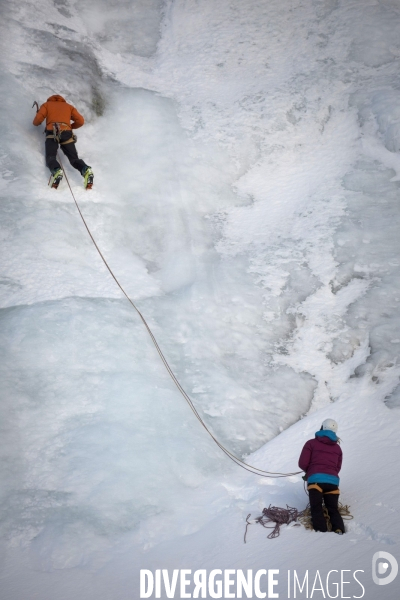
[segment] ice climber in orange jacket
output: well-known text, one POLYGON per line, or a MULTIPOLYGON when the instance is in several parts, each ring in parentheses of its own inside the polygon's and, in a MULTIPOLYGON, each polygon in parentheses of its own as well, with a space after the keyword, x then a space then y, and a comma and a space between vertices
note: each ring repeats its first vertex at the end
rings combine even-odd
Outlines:
POLYGON ((45 143, 46 163, 52 174, 49 184, 52 188, 57 188, 62 179, 63 173, 60 165, 57 159, 57 152, 59 145, 73 167, 80 171, 84 179, 84 185, 86 189, 91 188, 93 184, 93 173, 91 167, 86 164, 78 155, 75 144, 76 138, 73 137, 72 130, 81 127, 84 123, 84 119, 74 106, 68 104, 62 96, 58 95, 53 95, 40 107, 33 121, 34 126, 38 126, 46 119, 46 139, 45 143))

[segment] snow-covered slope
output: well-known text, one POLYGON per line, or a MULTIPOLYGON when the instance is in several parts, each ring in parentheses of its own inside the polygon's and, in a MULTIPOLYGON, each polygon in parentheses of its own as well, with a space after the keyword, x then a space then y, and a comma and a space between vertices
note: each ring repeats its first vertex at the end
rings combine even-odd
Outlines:
MULTIPOLYGON (((0 282, 1 458, 0 510, 2 599, 138 599, 140 569, 280 569, 279 597, 288 595, 283 573, 289 569, 326 575, 330 569, 360 570, 366 598, 398 599, 400 579, 378 589, 371 579, 371 560, 376 551, 388 551, 398 559, 400 368, 397 357, 400 341, 399 181, 400 177, 399 1, 321 0, 149 0, 25 1, 1 3, 1 271, 0 282), (264 529, 253 524, 243 545, 244 518, 270 504, 303 508, 307 502, 300 475, 285 479, 261 479, 236 468, 205 433, 170 380, 144 328, 103 265, 84 228, 65 181, 57 192, 48 189, 41 128, 32 128, 33 100, 43 101, 53 93, 61 93, 87 117, 85 127, 77 133, 79 154, 95 169, 95 189, 84 193, 80 176, 67 165, 66 170, 88 224, 117 277, 148 320, 175 373, 212 431, 232 452, 269 471, 296 471, 300 449, 328 415, 338 420, 343 451, 342 500, 350 505, 354 516, 344 537, 312 533, 300 528, 285 528, 277 540, 267 540, 264 529)), ((361 587, 353 580, 338 597, 361 596, 361 587)))

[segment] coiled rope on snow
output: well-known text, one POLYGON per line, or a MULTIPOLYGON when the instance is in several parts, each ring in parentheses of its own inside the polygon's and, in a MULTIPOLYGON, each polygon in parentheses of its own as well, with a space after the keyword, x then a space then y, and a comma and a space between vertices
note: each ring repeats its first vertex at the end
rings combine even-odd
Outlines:
MULTIPOLYGON (((307 529, 314 530, 312 522, 310 503, 309 502, 303 511, 298 511, 298 509, 286 505, 286 509, 269 505, 269 507, 263 509, 262 514, 253 521, 249 521, 250 513, 246 516, 246 525, 244 537, 244 544, 246 541, 248 527, 253 523, 261 524, 265 528, 273 530, 266 538, 273 539, 280 535, 280 526, 294 523, 296 527, 301 524, 307 529)), ((339 502, 338 505, 339 514, 342 516, 343 520, 350 520, 354 518, 350 511, 350 506, 339 502)), ((332 532, 332 526, 327 507, 323 505, 323 514, 327 524, 327 531, 332 532)))
POLYGON ((259 476, 269 478, 274 478, 289 477, 301 473, 301 471, 291 473, 269 472, 248 464, 229 451, 214 435, 210 430, 198 412, 191 399, 182 386, 172 370, 157 341, 145 318, 124 289, 112 270, 101 251, 93 236, 76 199, 60 158, 59 153, 56 153, 78 212, 89 235, 97 251, 108 271, 123 294, 139 316, 149 335, 167 371, 175 385, 190 407, 197 419, 220 449, 234 462, 242 468, 259 476))

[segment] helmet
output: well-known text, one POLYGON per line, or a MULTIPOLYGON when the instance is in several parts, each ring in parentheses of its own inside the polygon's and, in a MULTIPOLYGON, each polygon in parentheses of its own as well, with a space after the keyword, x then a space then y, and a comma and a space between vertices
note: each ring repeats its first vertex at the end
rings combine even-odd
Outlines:
POLYGON ((321 430, 329 430, 334 432, 335 433, 336 433, 338 429, 338 425, 336 421, 332 419, 328 418, 323 421, 321 428, 321 430))

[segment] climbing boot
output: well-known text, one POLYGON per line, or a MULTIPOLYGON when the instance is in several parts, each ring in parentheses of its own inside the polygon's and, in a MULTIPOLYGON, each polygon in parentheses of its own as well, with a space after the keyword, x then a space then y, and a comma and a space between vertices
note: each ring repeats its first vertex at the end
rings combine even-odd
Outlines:
POLYGON ((92 189, 93 185, 94 177, 92 169, 90 167, 86 167, 85 171, 82 174, 84 178, 84 188, 87 189, 92 189))
POLYGON ((339 535, 343 535, 343 531, 339 529, 338 529, 334 531, 336 532, 335 533, 339 535))
POLYGON ((57 189, 63 177, 63 172, 61 168, 58 168, 50 177, 49 182, 49 186, 52 188, 57 189))

